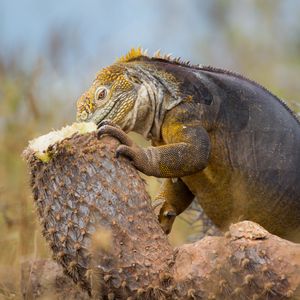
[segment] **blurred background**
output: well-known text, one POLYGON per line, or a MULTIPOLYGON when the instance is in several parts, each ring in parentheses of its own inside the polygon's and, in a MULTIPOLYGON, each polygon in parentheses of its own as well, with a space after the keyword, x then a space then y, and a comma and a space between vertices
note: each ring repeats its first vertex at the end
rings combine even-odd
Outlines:
MULTIPOLYGON (((75 118, 75 103, 77 98, 91 83, 96 72, 127 52, 130 48, 140 46, 149 50, 150 54, 159 49, 164 53, 170 53, 192 62, 226 68, 239 72, 257 81, 285 100, 295 111, 299 111, 300 99, 300 0, 259 0, 255 1, 219 0, 202 1, 198 0, 156 0, 148 1, 130 0, 126 1, 78 0, 46 1, 32 0, 0 0, 0 299, 19 299, 18 290, 19 266, 23 261, 51 256, 41 234, 29 188, 27 171, 20 155, 30 139, 73 122, 75 118)), ((181 218, 177 223, 170 238, 172 245, 178 245, 186 241, 186 237, 191 231, 191 226, 181 218)), ((153 195, 160 185, 155 179, 149 178, 149 191, 153 195)), ((141 138, 137 138, 142 143, 146 144, 141 138)))

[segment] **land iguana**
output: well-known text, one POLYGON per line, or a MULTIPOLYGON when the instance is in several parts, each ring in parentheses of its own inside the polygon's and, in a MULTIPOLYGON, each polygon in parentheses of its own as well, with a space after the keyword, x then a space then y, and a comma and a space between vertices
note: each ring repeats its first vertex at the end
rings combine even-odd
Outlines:
POLYGON ((77 103, 77 120, 82 121, 92 121, 99 125, 98 137, 108 133, 121 141, 116 154, 128 157, 139 171, 151 176, 166 178, 157 197, 165 200, 159 215, 159 220, 164 231, 169 234, 175 217, 185 210, 196 196, 201 206, 210 219, 222 230, 226 230, 231 223, 240 220, 250 220, 259 223, 272 233, 294 241, 300 241, 300 122, 286 104, 261 85, 234 72, 206 66, 193 65, 157 53, 152 58, 140 49, 134 49, 110 66, 100 70, 91 86, 80 98, 77 103), (141 134, 152 141, 152 147, 142 148, 132 142, 126 133, 133 131, 141 134))

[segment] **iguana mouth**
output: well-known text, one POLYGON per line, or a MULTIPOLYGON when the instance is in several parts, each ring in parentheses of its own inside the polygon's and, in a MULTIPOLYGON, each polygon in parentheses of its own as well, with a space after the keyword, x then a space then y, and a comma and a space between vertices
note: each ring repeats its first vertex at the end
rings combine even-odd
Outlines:
POLYGON ((105 120, 108 115, 109 115, 110 111, 104 116, 104 117, 97 122, 96 123, 97 126, 99 126, 102 121, 105 120))
POLYGON ((112 102, 106 107, 104 108, 100 111, 100 114, 95 113, 90 120, 95 122, 97 126, 112 112, 117 103, 117 100, 116 100, 112 102))

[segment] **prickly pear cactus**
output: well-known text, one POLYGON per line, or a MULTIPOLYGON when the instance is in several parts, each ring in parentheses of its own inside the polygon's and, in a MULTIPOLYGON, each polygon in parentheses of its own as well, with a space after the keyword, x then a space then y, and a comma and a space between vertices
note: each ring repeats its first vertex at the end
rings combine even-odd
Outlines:
POLYGON ((108 137, 99 142, 95 132, 84 134, 75 134, 71 137, 60 140, 46 149, 43 155, 38 154, 31 148, 26 150, 25 156, 30 167, 31 183, 34 199, 42 227, 43 234, 49 243, 53 253, 53 258, 63 266, 66 273, 72 277, 74 281, 91 293, 91 282, 95 290, 101 288, 103 294, 102 280, 105 286, 113 285, 117 287, 123 286, 123 291, 131 292, 140 289, 153 281, 153 276, 157 278, 159 269, 166 268, 165 256, 172 257, 172 250, 160 228, 157 219, 151 210, 150 199, 145 190, 144 183, 130 163, 124 159, 115 159, 115 150, 118 142, 108 137), (143 275, 143 285, 138 284, 143 275), (156 261, 156 266, 152 265, 152 261, 156 261))

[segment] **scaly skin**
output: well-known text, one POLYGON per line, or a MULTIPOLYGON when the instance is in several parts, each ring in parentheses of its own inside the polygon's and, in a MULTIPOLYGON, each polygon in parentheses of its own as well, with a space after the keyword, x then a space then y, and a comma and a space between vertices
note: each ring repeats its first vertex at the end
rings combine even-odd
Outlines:
POLYGON ((124 155, 131 159, 136 168, 145 174, 158 177, 169 178, 163 185, 158 197, 165 202, 160 212, 159 219, 165 232, 170 232, 175 216, 185 210, 195 195, 206 213, 220 229, 226 230, 231 223, 245 218, 259 223, 274 234, 296 241, 300 241, 300 158, 300 124, 288 107, 275 96, 258 84, 232 72, 208 67, 194 66, 166 57, 148 57, 140 50, 133 50, 114 64, 100 71, 91 87, 78 101, 78 121, 92 121, 99 125, 98 135, 109 134, 119 139, 122 144, 117 151, 117 155, 124 155), (125 133, 131 131, 137 132, 152 140, 153 147, 142 148, 134 144, 125 133))

